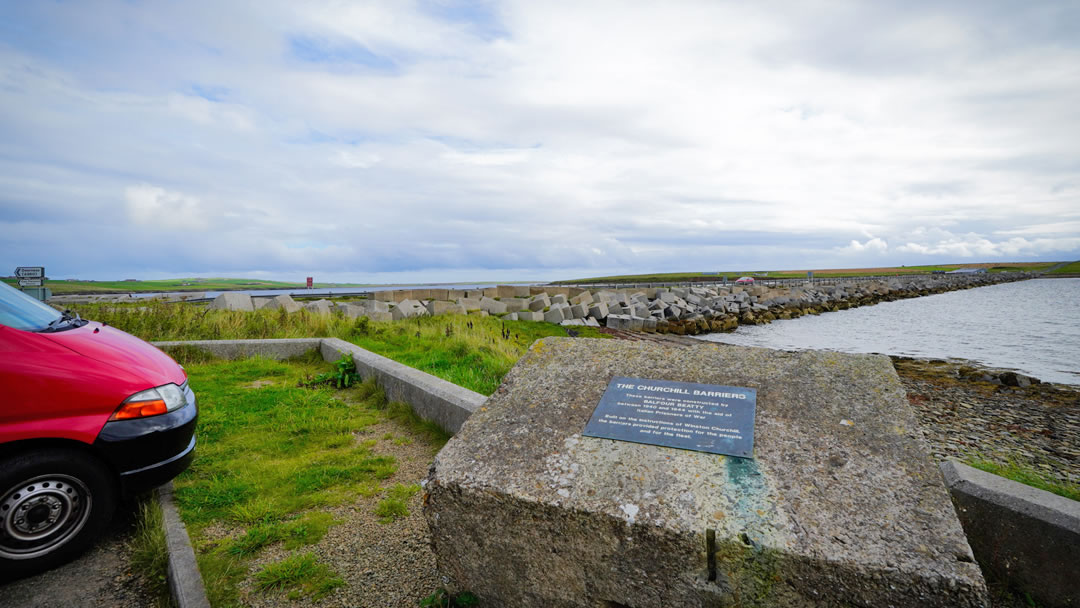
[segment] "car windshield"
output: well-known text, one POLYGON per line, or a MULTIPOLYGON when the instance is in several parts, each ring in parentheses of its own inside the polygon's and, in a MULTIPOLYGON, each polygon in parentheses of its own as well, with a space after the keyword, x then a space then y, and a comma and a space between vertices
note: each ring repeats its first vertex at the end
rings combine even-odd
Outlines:
POLYGON ((55 324, 62 316, 60 312, 41 302, 0 281, 0 324, 17 329, 28 331, 41 331, 49 328, 51 324, 55 324))

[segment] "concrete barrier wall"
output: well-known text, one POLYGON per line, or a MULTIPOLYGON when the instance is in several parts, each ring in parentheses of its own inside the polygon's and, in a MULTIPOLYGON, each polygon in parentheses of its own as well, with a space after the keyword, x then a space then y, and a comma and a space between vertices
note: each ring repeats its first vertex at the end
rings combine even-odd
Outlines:
POLYGON ((194 347, 225 359, 234 359, 258 356, 280 360, 302 355, 313 349, 319 350, 325 360, 336 361, 346 353, 352 353, 358 374, 364 379, 375 378, 389 400, 407 403, 420 418, 432 421, 451 434, 456 433, 469 415, 484 403, 487 397, 336 338, 313 338, 305 339, 166 341, 152 343, 163 350, 178 347, 194 347))
POLYGON ((946 462, 940 466, 966 535, 975 557, 984 571, 1026 593, 1046 608, 1080 606, 1080 503, 955 462, 946 462))
POLYGON ((321 351, 325 360, 338 360, 345 352, 352 353, 357 371, 365 380, 374 377, 388 399, 409 404, 415 413, 424 419, 433 421, 450 434, 457 433, 471 413, 483 405, 487 397, 426 373, 381 356, 339 339, 333 338, 322 340, 321 351))
POLYGON ((171 348, 187 346, 197 348, 222 359, 236 359, 257 356, 279 360, 300 356, 310 351, 319 349, 322 342, 322 338, 299 339, 228 340, 170 341, 151 342, 160 349, 167 351, 171 348))

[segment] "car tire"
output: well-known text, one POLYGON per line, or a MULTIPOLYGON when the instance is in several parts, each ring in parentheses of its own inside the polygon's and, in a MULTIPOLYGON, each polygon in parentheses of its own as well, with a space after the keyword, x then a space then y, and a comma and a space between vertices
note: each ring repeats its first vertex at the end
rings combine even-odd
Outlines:
POLYGON ((117 495, 113 477, 105 466, 85 452, 63 448, 28 451, 0 459, 0 580, 14 579, 49 569, 73 559, 87 549, 99 536, 112 517, 117 495))

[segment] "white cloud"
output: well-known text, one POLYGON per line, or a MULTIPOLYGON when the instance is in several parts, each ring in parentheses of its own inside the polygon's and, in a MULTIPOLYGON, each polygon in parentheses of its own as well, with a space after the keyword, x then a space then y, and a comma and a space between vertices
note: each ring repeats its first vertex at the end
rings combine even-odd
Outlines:
MULTIPOLYGON (((483 2, 451 20, 422 3, 214 3, 193 1, 182 6, 111 3, 95 9, 26 2, 10 18, 67 44, 45 51, 14 38, 0 46, 0 222, 92 216, 105 225, 148 227, 163 216, 200 232, 198 245, 170 252, 192 268, 207 263, 201 252, 228 250, 244 269, 271 272, 300 264, 328 264, 343 272, 411 276, 427 267, 437 277, 536 268, 551 275, 715 268, 853 265, 872 256, 874 265, 988 257, 1080 257, 1080 124, 1080 53, 1074 40, 1036 27, 1043 18, 1019 4, 996 16, 973 4, 962 9, 901 3, 761 3, 483 2), (297 39, 311 46, 304 55, 294 52, 297 39), (469 19, 490 8, 489 23, 469 19)), ((125 269, 137 262, 119 251, 94 267, 125 269)))
POLYGON ((208 223, 203 210, 201 202, 198 198, 146 184, 127 187, 124 192, 128 213, 131 221, 140 226, 148 226, 159 229, 202 229, 207 227, 208 223))

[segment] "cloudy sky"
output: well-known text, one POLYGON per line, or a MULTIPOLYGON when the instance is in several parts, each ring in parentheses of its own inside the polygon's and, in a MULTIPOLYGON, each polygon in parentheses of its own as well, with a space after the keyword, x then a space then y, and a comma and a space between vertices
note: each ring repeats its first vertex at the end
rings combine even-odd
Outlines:
POLYGON ((987 261, 1080 260, 1080 3, 1027 1, 673 2, 389 0, 385 2, 168 1, 69 2, 5 0, 0 25, 0 257, 8 265, 45 265, 51 278, 226 276, 365 281, 533 280, 658 271, 789 269, 987 261))

